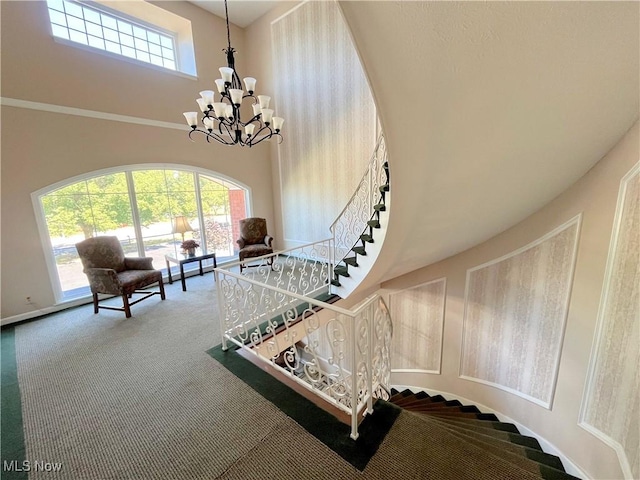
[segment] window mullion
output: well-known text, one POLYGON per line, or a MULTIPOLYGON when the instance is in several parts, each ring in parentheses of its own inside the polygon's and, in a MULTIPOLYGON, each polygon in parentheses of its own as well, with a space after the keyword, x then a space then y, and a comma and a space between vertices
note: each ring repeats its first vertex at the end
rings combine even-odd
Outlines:
POLYGON ((138 253, 139 256, 145 256, 144 245, 140 220, 138 210, 135 187, 133 176, 131 171, 126 171, 125 173, 127 181, 127 185, 129 192, 129 196, 131 208, 133 225, 135 233, 138 253))
POLYGON ((202 206, 201 192, 200 187, 200 178, 199 173, 195 172, 193 176, 194 178, 194 185, 196 204, 198 219, 200 227, 201 243, 201 247, 204 253, 208 253, 207 242, 207 237, 202 206))

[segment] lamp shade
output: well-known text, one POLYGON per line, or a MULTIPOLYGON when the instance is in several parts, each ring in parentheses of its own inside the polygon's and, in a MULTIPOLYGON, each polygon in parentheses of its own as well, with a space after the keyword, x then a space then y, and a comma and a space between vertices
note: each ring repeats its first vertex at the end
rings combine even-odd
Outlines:
POLYGON ((193 229, 188 222, 187 218, 184 216, 176 216, 173 221, 173 233, 177 233, 182 234, 189 231, 193 231, 193 229))

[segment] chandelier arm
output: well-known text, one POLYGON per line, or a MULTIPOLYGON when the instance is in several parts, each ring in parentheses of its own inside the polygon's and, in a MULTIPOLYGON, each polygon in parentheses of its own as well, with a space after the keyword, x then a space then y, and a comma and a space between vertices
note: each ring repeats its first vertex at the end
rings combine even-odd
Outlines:
MULTIPOLYGON (((234 125, 221 122, 219 124, 219 128, 221 135, 224 135, 224 132, 222 132, 222 127, 224 126, 226 133, 232 140, 234 139, 234 135, 230 129, 229 127, 234 125)), ((231 145, 236 143, 237 142, 232 142, 231 145)))
POLYGON ((276 133, 272 130, 270 126, 263 125, 253 136, 253 138, 257 138, 264 130, 268 130, 268 133, 264 133, 265 137, 269 137, 276 133))
POLYGON ((243 126, 256 122, 258 122, 258 126, 261 130, 264 126, 261 120, 260 121, 261 115, 262 114, 258 114, 254 116, 247 122, 241 122, 243 126))
POLYGON ((199 128, 193 129, 189 132, 189 137, 192 141, 196 141, 191 137, 194 132, 205 135, 206 140, 210 143, 210 139, 213 139, 220 143, 227 145, 233 145, 233 143, 230 143, 220 136, 212 132, 207 131, 199 128))
POLYGON ((230 142, 228 141, 224 138, 212 132, 204 132, 207 136, 207 140, 210 144, 210 138, 212 138, 218 142, 228 146, 230 146, 234 145, 234 142, 230 142))
POLYGON ((281 138, 281 139, 278 143, 279 145, 282 141, 282 136, 278 133, 273 132, 269 129, 270 130, 270 134, 264 136, 256 141, 252 141, 255 140, 258 136, 258 134, 254 135, 251 140, 253 140, 248 144, 251 146, 256 145, 260 143, 265 140, 272 138, 273 136, 277 136, 281 138))
POLYGON ((193 133, 195 132, 202 133, 202 132, 196 129, 191 129, 188 134, 190 141, 195 142, 195 141, 192 136, 193 133))

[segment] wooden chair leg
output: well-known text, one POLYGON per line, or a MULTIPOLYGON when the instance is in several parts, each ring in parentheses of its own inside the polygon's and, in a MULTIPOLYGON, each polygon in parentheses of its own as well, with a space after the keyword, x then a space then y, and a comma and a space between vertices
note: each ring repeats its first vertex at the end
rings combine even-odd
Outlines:
POLYGON ((123 305, 125 313, 126 318, 130 318, 131 316, 131 314, 129 302, 129 297, 127 294, 123 294, 122 296, 123 300, 123 305))
POLYGON ((165 295, 165 291, 163 281, 161 277, 158 283, 159 283, 159 288, 162 301, 163 299, 164 301, 166 297, 165 295))
POLYGON ((93 300, 94 310, 94 314, 97 314, 99 310, 98 301, 98 295, 97 293, 93 293, 93 300))

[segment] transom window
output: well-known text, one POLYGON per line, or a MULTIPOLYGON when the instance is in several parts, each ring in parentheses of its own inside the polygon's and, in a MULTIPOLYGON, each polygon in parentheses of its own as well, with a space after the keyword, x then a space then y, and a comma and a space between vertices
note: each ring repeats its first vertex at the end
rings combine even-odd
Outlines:
POLYGON ((75 247, 76 243, 86 238, 102 235, 118 236, 127 256, 152 256, 155 269, 166 269, 165 255, 180 256, 182 240, 195 239, 202 253, 216 253, 218 263, 235 259, 237 254, 238 221, 248 216, 248 190, 227 180, 202 172, 179 168, 139 169, 132 168, 91 174, 48 187, 33 194, 41 233, 43 237, 52 283, 58 302, 90 295, 88 283, 75 247), (177 217, 184 217, 191 230, 176 231, 177 217))
POLYGON ((111 13, 70 0, 47 0, 53 36, 116 54, 173 70, 177 70, 175 36, 117 16, 111 13))

